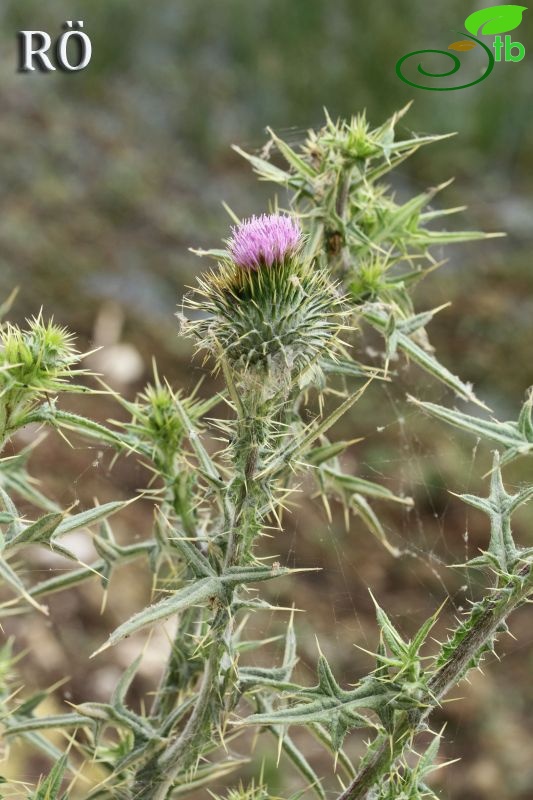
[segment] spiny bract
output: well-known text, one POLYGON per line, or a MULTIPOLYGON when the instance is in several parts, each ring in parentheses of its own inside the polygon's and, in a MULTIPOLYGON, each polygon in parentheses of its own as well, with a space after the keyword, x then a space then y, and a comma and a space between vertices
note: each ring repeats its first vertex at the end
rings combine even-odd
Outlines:
MULTIPOLYGON (((283 226, 285 233, 292 230, 293 242, 281 259, 263 258, 256 269, 243 268, 244 262, 237 264, 230 255, 219 264, 219 268, 200 277, 195 292, 186 302, 187 308, 208 315, 191 325, 203 348, 212 352, 217 359, 224 357, 241 379, 252 374, 269 375, 280 381, 278 387, 297 380, 300 384, 308 382, 320 374, 320 359, 327 353, 329 357, 334 356, 339 344, 338 336, 345 313, 341 295, 325 270, 319 269, 296 250, 294 237, 298 228, 295 222, 283 226)), ((263 216, 261 226, 264 237, 261 244, 264 253, 280 252, 280 221, 291 218, 271 214, 269 225, 263 216)), ((235 233, 229 245, 241 252, 246 232, 251 223, 247 220, 235 233)), ((255 228, 254 243, 258 246, 255 228)))

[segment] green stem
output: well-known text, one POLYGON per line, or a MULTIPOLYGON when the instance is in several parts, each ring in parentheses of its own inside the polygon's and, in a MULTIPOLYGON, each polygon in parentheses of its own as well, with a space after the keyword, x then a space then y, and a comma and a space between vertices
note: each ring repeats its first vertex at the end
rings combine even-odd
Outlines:
POLYGON ((332 271, 344 274, 349 270, 349 252, 346 245, 345 234, 345 227, 348 210, 348 205, 350 193, 351 178, 353 167, 347 167, 339 174, 334 208, 336 216, 340 222, 342 227, 341 231, 333 231, 329 233, 327 242, 328 254, 328 260, 332 271))
MULTIPOLYGON (((168 659, 152 704, 151 715, 163 721, 173 710, 180 692, 183 687, 183 677, 181 673, 182 661, 181 649, 185 638, 193 633, 199 618, 203 612, 199 609, 191 609, 188 614, 180 617, 177 626, 168 659)), ((183 492, 183 488, 179 479, 180 475, 179 470, 168 483, 167 498, 162 507, 162 515, 166 518, 172 518, 173 514, 179 517, 185 534, 191 539, 197 538, 196 521, 192 508, 193 503, 190 491, 183 492)), ((173 462, 167 471, 170 475, 175 472, 175 466, 173 462)), ((185 682, 192 681, 193 675, 188 676, 185 682)))
POLYGON ((151 716, 157 718, 162 722, 171 714, 175 707, 180 694, 186 686, 193 682, 198 673, 198 666, 195 662, 185 661, 185 667, 182 649, 184 639, 194 636, 198 625, 202 618, 203 609, 189 609, 189 614, 179 617, 175 635, 164 671, 151 708, 151 716))
POLYGON ((217 612, 211 629, 212 639, 211 649, 194 708, 182 732, 162 755, 147 764, 138 774, 134 788, 133 797, 141 797, 145 800, 165 800, 178 774, 193 764, 197 758, 199 742, 204 736, 212 703, 219 691, 220 669, 225 648, 224 641, 227 629, 231 622, 228 610, 224 608, 217 612))
MULTIPOLYGON (((212 736, 212 718, 223 714, 222 660, 226 650, 226 643, 231 635, 233 623, 231 604, 235 590, 231 589, 224 605, 215 612, 210 632, 210 650, 195 704, 184 728, 164 752, 156 755, 139 771, 134 786, 133 797, 143 796, 143 800, 166 800, 174 782, 179 774, 190 768, 198 758, 203 740, 212 736)), ((266 491, 254 479, 256 474, 258 445, 264 435, 264 423, 254 408, 254 414, 238 420, 236 455, 236 477, 227 490, 232 507, 223 569, 246 562, 259 522, 262 506, 258 493, 266 491)), ((228 505, 224 497, 223 508, 227 509, 228 505)))
POLYGON ((426 696, 421 702, 421 708, 401 715, 390 735, 381 734, 372 746, 373 753, 348 787, 337 800, 369 800, 370 792, 390 770, 433 711, 439 705, 442 698, 462 679, 485 646, 492 642, 498 630, 510 613, 533 593, 533 568, 528 563, 516 576, 517 581, 513 589, 506 588, 498 591, 490 600, 487 607, 458 645, 453 653, 430 679, 426 696))

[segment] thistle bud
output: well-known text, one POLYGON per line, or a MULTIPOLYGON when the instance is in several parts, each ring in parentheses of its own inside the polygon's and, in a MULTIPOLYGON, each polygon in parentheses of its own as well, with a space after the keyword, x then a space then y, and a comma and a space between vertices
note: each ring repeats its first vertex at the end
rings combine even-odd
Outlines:
POLYGON ((71 334, 65 329, 51 322, 45 323, 40 315, 29 321, 26 331, 7 323, 0 328, 0 444, 12 433, 26 423, 26 415, 38 405, 44 395, 52 395, 62 390, 76 372, 73 368, 80 356, 74 347, 71 334))
POLYGON ((51 322, 44 324, 41 315, 29 321, 28 328, 24 331, 10 324, 5 325, 0 332, 0 385, 4 392, 11 388, 18 389, 30 389, 36 392, 52 392, 59 389, 63 381, 68 379, 73 375, 72 366, 81 358, 73 345, 73 337, 66 329, 51 322))
POLYGON ((320 374, 320 357, 326 353, 334 357, 343 315, 342 299, 327 273, 302 255, 302 233, 297 220, 287 215, 273 214, 250 218, 234 228, 228 243, 228 254, 217 269, 201 277, 194 295, 187 300, 187 307, 208 315, 191 326, 199 341, 200 348, 210 350, 218 359, 221 353, 234 372, 238 382, 260 388, 267 396, 286 391, 297 381, 302 386, 317 379, 320 374))

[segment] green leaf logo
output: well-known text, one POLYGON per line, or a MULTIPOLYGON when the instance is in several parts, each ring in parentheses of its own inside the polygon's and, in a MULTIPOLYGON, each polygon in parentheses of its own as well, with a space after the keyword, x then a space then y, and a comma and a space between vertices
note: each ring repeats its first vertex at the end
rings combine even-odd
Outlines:
POLYGON ((479 34, 492 35, 509 32, 518 27, 521 24, 523 12, 528 8, 517 5, 509 5, 497 5, 477 11, 468 16, 465 22, 466 30, 475 36, 479 34))

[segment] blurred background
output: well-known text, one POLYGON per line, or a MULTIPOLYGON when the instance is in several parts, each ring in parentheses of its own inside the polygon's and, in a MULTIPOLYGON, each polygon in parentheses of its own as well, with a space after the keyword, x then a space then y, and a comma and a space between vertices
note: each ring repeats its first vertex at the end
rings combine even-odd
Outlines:
MULTIPOLYGON (((533 246, 533 49, 519 64, 498 64, 489 79, 469 90, 425 93, 399 82, 393 67, 400 56, 415 49, 447 46, 469 12, 485 6, 449 0, 436 6, 418 0, 372 3, 349 0, 218 0, 159 0, 157 4, 111 0, 3 0, 0 12, 0 299, 20 287, 11 318, 18 322, 41 309, 76 332, 80 349, 105 346, 89 363, 116 389, 131 397, 150 379, 152 357, 173 385, 191 389, 202 373, 199 362, 190 368, 190 345, 179 338, 174 314, 183 289, 204 266, 187 248, 219 246, 230 225, 222 200, 242 217, 263 210, 275 187, 259 183, 229 145, 255 151, 263 146, 267 124, 296 144, 309 128, 322 125, 324 106, 334 118, 365 110, 376 125, 412 98, 415 105, 402 123, 404 132, 459 132, 459 136, 422 150, 393 178, 400 191, 414 192, 456 176, 437 204, 469 206, 454 226, 507 231, 508 238, 447 249, 448 264, 421 284, 416 298, 420 310, 453 301, 433 322, 429 333, 442 361, 471 382, 499 419, 515 418, 527 387, 533 383, 533 272, 530 265, 533 246), (55 37, 66 19, 83 20, 93 45, 93 61, 83 73, 21 74, 16 71, 16 30, 43 29, 55 37)), ((291 516, 287 532, 264 547, 285 562, 323 567, 319 576, 276 587, 281 603, 308 609, 298 620, 303 672, 311 680, 316 654, 315 633, 338 675, 352 683, 371 666, 367 656, 352 646, 376 647, 376 627, 367 585, 407 634, 448 597, 439 636, 480 589, 449 566, 487 544, 486 520, 451 496, 448 491, 484 492, 490 453, 471 439, 426 419, 404 403, 406 390, 453 403, 416 370, 401 366, 395 387, 373 387, 338 434, 345 437, 366 436, 350 455, 353 471, 414 496, 416 506, 409 514, 384 504, 375 505, 394 544, 408 553, 394 560, 354 518, 347 532, 340 514, 329 525, 318 502, 291 516)), ((490 658, 483 672, 458 689, 435 720, 435 729, 448 724, 441 756, 461 760, 436 774, 434 786, 448 800, 530 800, 533 795, 533 637, 530 610, 517 611, 510 626, 517 640, 506 637, 499 646, 502 663, 490 658)), ((143 646, 142 636, 88 663, 88 656, 114 626, 148 600, 151 579, 140 563, 117 575, 102 613, 102 593, 95 583, 51 598, 51 621, 29 615, 11 623, 6 635, 17 633, 19 650, 31 649, 19 665, 26 687, 43 688, 69 675, 48 710, 66 710, 65 703, 107 699, 122 669, 143 646)), ((111 467, 112 455, 78 442, 71 448, 52 434, 32 458, 32 471, 62 505, 130 497, 146 484, 147 474, 130 459, 111 467)), ((156 631, 134 688, 133 705, 155 686, 168 644, 165 631, 156 631)), ((15 745, 0 773, 32 782, 49 766, 39 755, 15 745)), ((265 740, 258 745, 273 789, 285 797, 299 785, 283 760, 277 768, 275 742, 265 740)), ((138 506, 118 523, 123 541, 141 537, 151 520, 151 506, 138 506)), ((80 400, 73 408, 103 420, 121 413, 112 399, 80 400)), ((26 569, 29 581, 63 567, 37 553, 26 569)), ((533 545, 532 512, 526 508, 518 518, 517 539, 533 545)), ((511 485, 531 477, 531 462, 521 461, 506 471, 511 485)), ((527 11, 515 37, 528 46, 533 34, 533 18, 527 11)), ((280 621, 264 619, 262 631, 279 632, 280 621)), ((346 743, 351 756, 363 751, 356 736, 346 743)), ((331 766, 317 757, 319 773, 331 776, 331 766)), ((243 776, 257 774, 257 759, 243 776)), ((333 798, 336 779, 327 777, 333 798)))

